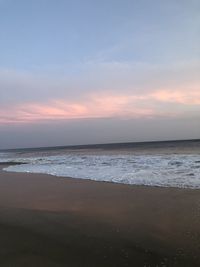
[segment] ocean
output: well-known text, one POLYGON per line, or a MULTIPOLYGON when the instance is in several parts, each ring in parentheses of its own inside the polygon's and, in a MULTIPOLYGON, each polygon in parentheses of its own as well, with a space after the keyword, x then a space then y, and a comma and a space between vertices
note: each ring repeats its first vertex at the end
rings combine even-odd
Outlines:
POLYGON ((0 151, 0 163, 10 163, 9 167, 4 168, 5 171, 14 172, 43 173, 53 175, 60 177, 67 177, 83 179, 89 179, 97 181, 120 183, 134 185, 187 188, 196 189, 200 189, 200 140, 188 140, 184 141, 147 142, 139 143, 128 143, 78 146, 21 149, 0 151))

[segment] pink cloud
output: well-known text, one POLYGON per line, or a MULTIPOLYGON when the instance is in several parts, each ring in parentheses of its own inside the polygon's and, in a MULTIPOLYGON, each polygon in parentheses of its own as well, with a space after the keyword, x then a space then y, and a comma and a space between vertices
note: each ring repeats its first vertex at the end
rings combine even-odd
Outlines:
POLYGON ((152 93, 151 96, 154 99, 158 101, 165 102, 175 103, 187 105, 199 105, 200 103, 200 85, 196 84, 195 85, 189 86, 186 87, 186 86, 180 88, 174 89, 168 89, 158 90, 152 93))
POLYGON ((163 115, 168 116, 180 115, 180 112, 184 113, 187 108, 186 105, 193 106, 200 105, 200 91, 198 85, 194 85, 187 88, 168 89, 156 90, 154 92, 138 95, 130 94, 117 94, 113 92, 96 94, 90 94, 87 98, 77 101, 70 101, 66 99, 57 99, 42 103, 36 102, 29 102, 22 104, 4 107, 1 107, 0 112, 0 124, 11 123, 24 123, 35 122, 43 120, 51 120, 91 118, 114 117, 132 118, 145 117, 151 117, 163 115), (170 103, 175 104, 172 109, 170 105, 170 111, 162 110, 158 104, 163 102, 167 104, 170 103), (176 104, 179 104, 179 110, 177 111, 176 104), (180 105, 182 105, 182 109, 180 109, 180 105))
POLYGON ((43 120, 68 119, 89 118, 96 118, 118 116, 131 116, 135 117, 142 116, 150 116, 154 113, 151 109, 147 108, 141 108, 134 106, 134 101, 139 98, 134 96, 116 95, 106 95, 99 95, 101 96, 94 95, 90 97, 86 100, 81 102, 70 102, 66 100, 54 100, 47 103, 28 103, 11 107, 5 107, 0 110, 0 123, 25 123, 43 120))

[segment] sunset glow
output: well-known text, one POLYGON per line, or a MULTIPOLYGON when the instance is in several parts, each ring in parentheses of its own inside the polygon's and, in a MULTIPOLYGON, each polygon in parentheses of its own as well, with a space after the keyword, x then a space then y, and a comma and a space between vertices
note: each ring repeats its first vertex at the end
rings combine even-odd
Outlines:
MULTIPOLYGON (((59 99, 50 101, 46 103, 27 103, 5 107, 0 109, 0 124, 11 123, 29 123, 45 120, 62 120, 88 118, 98 118, 117 117, 121 118, 154 117, 162 115, 165 115, 158 107, 161 103, 171 103, 175 105, 171 115, 176 115, 176 106, 177 104, 182 106, 182 114, 187 110, 187 105, 192 106, 200 105, 200 89, 197 87, 192 90, 161 90, 153 92, 149 94, 139 95, 118 95, 104 94, 88 96, 88 98, 83 101, 75 102, 71 102, 67 100, 63 100, 59 99)), ((180 106, 179 108, 179 116, 180 114, 180 106)), ((170 114, 170 111, 169 111, 166 115, 170 114)))
POLYGON ((144 140, 199 138, 200 126, 200 68, 199 1, 146 1, 116 1, 112 0, 106 1, 50 1, 18 1, 0 1, 0 28, 1 34, 0 55, 0 139, 3 147, 34 146, 43 145, 42 139, 49 145, 110 142, 144 140))

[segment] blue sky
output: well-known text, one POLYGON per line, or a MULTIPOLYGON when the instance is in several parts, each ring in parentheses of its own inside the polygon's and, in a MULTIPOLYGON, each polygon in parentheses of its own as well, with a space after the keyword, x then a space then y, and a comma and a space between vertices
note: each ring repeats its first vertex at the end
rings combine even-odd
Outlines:
POLYGON ((49 145, 56 145, 59 134, 68 127, 71 129, 69 139, 61 138, 60 145, 88 143, 89 139, 82 136, 74 138, 72 122, 78 125, 86 119, 91 120, 92 133, 84 132, 85 136, 90 136, 93 143, 110 142, 113 135, 113 141, 140 141, 139 126, 136 135, 130 136, 130 125, 138 125, 147 120, 152 123, 154 130, 151 136, 145 135, 141 140, 184 138, 197 138, 200 131, 199 115, 200 109, 200 4, 198 0, 141 1, 127 0, 75 1, 59 0, 0 0, 0 132, 2 143, 0 147, 7 146, 33 146, 42 145, 42 136, 49 135, 49 145), (168 126, 175 125, 174 121, 186 121, 172 134, 166 135, 162 133, 158 136, 159 124, 166 118, 168 126), (24 138, 27 129, 37 129, 38 133, 31 140, 27 139, 25 144, 20 140, 24 138), (125 120, 128 128, 119 136, 111 132, 115 125, 124 125, 125 120), (45 123, 47 129, 54 129, 57 123, 60 125, 52 137, 50 133, 45 133, 40 126, 45 123), (11 135, 16 132, 21 137, 11 142, 11 135), (102 130, 102 137, 98 136, 99 129, 98 122, 102 130), (190 127, 190 121, 196 122, 194 128, 190 127), (112 119, 111 125, 107 125, 107 119, 112 119))
POLYGON ((87 61, 94 60, 125 61, 132 61, 154 63, 163 63, 176 60, 192 60, 199 56, 199 1, 149 1, 145 0, 139 1, 124 0, 96 1, 88 0, 84 1, 50 0, 20 0, 16 1, 10 0, 5 0, 0 2, 0 29, 1 33, 0 54, 2 67, 25 69, 71 64, 76 64, 87 61))

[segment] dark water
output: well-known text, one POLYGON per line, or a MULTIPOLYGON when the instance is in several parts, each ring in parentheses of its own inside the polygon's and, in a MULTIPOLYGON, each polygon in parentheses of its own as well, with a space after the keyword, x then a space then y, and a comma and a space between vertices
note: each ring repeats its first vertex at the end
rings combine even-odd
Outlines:
POLYGON ((0 150, 0 152, 18 152, 20 153, 35 152, 64 151, 101 151, 134 151, 139 153, 143 153, 147 152, 152 153, 183 153, 200 153, 200 139, 193 140, 180 140, 168 141, 138 142, 116 143, 101 144, 83 145, 69 146, 49 147, 27 148, 3 150, 0 150))

